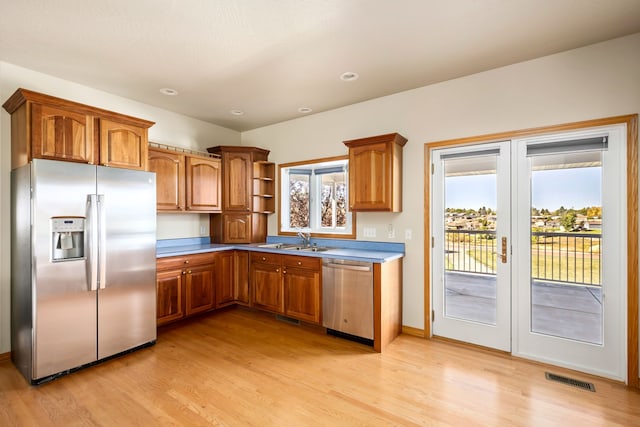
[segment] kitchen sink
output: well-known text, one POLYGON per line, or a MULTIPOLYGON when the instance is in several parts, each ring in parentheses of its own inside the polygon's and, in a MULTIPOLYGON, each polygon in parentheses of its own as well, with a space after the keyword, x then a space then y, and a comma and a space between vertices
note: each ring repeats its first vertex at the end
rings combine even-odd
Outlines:
POLYGON ((277 249, 294 251, 313 252, 324 252, 334 248, 327 247, 315 246, 306 247, 306 246, 295 244, 273 243, 271 244, 267 244, 259 245, 258 247, 262 248, 277 249))
POLYGON ((268 244, 258 245, 258 247, 263 248, 279 249, 283 248, 284 244, 280 243, 271 243, 273 244, 268 244))
POLYGON ((311 247, 302 249, 303 251, 316 252, 323 252, 329 250, 333 248, 325 247, 321 247, 313 246, 315 247, 311 247))
POLYGON ((323 252, 331 249, 333 248, 326 247, 322 247, 314 246, 310 247, 298 246, 294 246, 290 247, 282 247, 282 249, 289 250, 296 250, 306 252, 323 252))

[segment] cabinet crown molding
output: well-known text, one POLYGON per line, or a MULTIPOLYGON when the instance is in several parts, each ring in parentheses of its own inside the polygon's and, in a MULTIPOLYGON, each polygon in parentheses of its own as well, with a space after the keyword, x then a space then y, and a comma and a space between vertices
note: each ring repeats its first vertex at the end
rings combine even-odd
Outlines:
POLYGON ((355 147, 374 143, 387 142, 392 142, 402 147, 406 144, 408 140, 403 136, 398 133, 391 133, 363 138, 344 141, 342 142, 348 147, 355 147))
POLYGON ((22 88, 18 88, 10 98, 3 104, 3 108, 11 115, 26 102, 70 109, 80 113, 117 121, 120 123, 127 124, 144 128, 149 128, 155 124, 155 122, 138 118, 131 116, 68 100, 40 93, 22 88))

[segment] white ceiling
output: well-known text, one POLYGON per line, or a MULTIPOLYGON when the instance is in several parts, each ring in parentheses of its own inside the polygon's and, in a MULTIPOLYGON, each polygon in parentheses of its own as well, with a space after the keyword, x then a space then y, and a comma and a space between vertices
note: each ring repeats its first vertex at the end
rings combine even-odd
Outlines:
POLYGON ((297 109, 308 106, 314 113, 602 41, 640 31, 640 0, 99 0, 0 0, 0 56, 1 60, 227 127, 242 131, 302 116, 297 109), (343 72, 358 72, 361 78, 350 83, 338 79, 343 72), (169 97, 159 93, 159 88, 175 88, 180 95, 169 97), (245 111, 243 117, 230 114, 232 108, 245 111))

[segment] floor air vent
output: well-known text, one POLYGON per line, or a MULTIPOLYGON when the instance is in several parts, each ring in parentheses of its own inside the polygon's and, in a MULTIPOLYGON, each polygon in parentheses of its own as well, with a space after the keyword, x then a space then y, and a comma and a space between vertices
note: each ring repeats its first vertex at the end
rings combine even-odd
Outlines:
POLYGON ((546 379, 562 383, 579 388, 593 392, 595 392, 595 386, 591 383, 586 382, 566 377, 554 374, 547 372, 545 372, 546 379))
POLYGON ((277 320, 294 325, 299 325, 300 323, 301 322, 297 319, 295 319, 285 316, 284 316, 277 314, 276 317, 277 320))

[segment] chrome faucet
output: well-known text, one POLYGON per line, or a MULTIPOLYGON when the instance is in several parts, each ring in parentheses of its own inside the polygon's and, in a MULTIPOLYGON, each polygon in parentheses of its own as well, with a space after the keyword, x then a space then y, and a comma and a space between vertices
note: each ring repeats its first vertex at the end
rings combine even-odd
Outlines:
POLYGON ((302 240, 305 247, 309 247, 311 246, 311 242, 310 240, 311 236, 310 233, 299 230, 297 234, 302 240))

